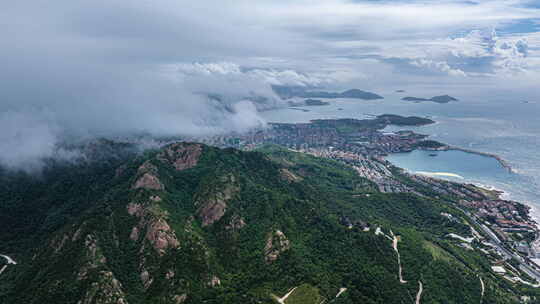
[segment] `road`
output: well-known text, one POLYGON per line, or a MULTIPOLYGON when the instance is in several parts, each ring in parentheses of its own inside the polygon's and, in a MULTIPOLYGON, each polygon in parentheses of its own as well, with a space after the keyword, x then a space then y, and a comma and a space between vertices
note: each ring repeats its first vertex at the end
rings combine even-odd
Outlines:
POLYGON ((8 256, 4 255, 0 255, 0 257, 2 257, 6 259, 7 260, 7 264, 3 266, 0 270, 0 274, 1 274, 7 269, 8 265, 15 265, 17 264, 13 259, 8 256))
POLYGON ((482 304, 484 295, 485 293, 485 285, 481 277, 479 275, 479 278, 481 286, 481 297, 480 304, 482 304))
POLYGON ((417 292, 415 304, 420 304, 421 297, 423 290, 423 285, 421 281, 418 281, 419 285, 418 294, 417 292))
POLYGON ((295 291, 297 287, 292 288, 286 295, 285 295, 281 298, 278 297, 274 295, 273 296, 277 302, 278 301, 281 304, 285 304, 286 299, 295 291))
POLYGON ((404 280, 402 274, 402 267, 400 258, 400 254, 398 248, 398 238, 391 230, 390 232, 393 238, 392 241, 392 246, 397 255, 397 261, 399 269, 398 270, 398 274, 400 283, 403 284, 407 283, 408 282, 404 280))
POLYGON ((0 254, 0 257, 2 257, 6 259, 8 264, 11 264, 16 265, 17 263, 11 258, 9 256, 3 255, 0 254))

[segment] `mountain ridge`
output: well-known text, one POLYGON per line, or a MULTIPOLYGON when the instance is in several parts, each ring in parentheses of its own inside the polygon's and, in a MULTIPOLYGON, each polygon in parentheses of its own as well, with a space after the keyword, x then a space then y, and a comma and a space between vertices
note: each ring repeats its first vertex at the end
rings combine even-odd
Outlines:
MULTIPOLYGON (((284 303, 313 303, 305 299, 334 299, 334 303, 398 303, 417 294, 419 279, 425 284, 423 299, 427 302, 445 299, 451 304, 480 301, 478 272, 483 273, 489 288, 484 299, 493 299, 494 303, 513 303, 500 295, 509 295, 489 273, 489 267, 441 236, 450 231, 462 234, 469 233, 465 224, 448 221, 439 214, 444 211, 459 212, 437 201, 410 193, 394 194, 380 193, 372 182, 357 175, 353 168, 341 163, 294 152, 275 146, 268 146, 254 152, 215 148, 195 143, 176 143, 112 165, 107 171, 111 178, 88 207, 71 214, 68 220, 43 238, 28 254, 23 250, 15 253, 19 264, 1 275, 0 300, 9 302, 46 303, 274 303, 273 295, 282 295, 300 285, 284 303), (400 283, 395 251, 390 236, 395 234, 402 240, 398 244, 405 283, 400 283), (439 271, 460 279, 450 285, 438 277, 439 271), (432 258, 432 250, 446 255, 446 259, 432 258), (343 288, 347 288, 338 298, 334 298, 343 288)), ((60 194, 50 189, 40 195, 53 199, 60 194)), ((90 185, 82 179, 79 187, 90 185)))

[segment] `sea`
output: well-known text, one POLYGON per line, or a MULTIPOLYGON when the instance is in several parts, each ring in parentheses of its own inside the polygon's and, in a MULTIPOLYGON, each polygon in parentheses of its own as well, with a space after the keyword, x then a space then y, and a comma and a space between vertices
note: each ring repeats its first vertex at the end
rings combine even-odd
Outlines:
POLYGON ((503 198, 522 202, 531 206, 532 215, 540 224, 540 100, 523 100, 518 97, 496 97, 492 98, 456 96, 460 101, 442 104, 427 101, 418 103, 400 100, 405 96, 416 96, 410 93, 401 93, 391 92, 383 95, 385 99, 368 101, 355 99, 323 99, 331 104, 324 106, 310 106, 278 109, 262 112, 261 116, 268 122, 296 123, 319 119, 352 118, 363 119, 386 113, 391 114, 426 117, 437 123, 418 127, 405 127, 389 126, 383 131, 392 132, 400 130, 410 130, 427 135, 432 139, 454 146, 498 155, 513 168, 511 173, 494 158, 461 151, 441 151, 437 152, 415 151, 408 153, 391 154, 386 158, 392 163, 413 173, 430 175, 439 178, 478 185, 503 191, 503 198))

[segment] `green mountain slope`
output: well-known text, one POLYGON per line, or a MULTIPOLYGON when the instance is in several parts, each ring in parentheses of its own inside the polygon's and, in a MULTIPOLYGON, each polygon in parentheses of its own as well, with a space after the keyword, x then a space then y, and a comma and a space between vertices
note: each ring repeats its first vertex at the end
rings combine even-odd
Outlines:
POLYGON ((83 167, 69 166, 58 168, 39 180, 4 175, 3 194, 0 209, 2 220, 11 225, 0 233, 0 253, 9 254, 19 262, 0 275, 0 303, 266 303, 414 303, 417 296, 425 303, 517 303, 516 291, 507 283, 495 277, 488 262, 479 254, 457 246, 444 236, 451 232, 467 235, 470 229, 461 221, 448 221, 440 212, 461 213, 437 200, 412 194, 381 194, 371 182, 358 176, 353 169, 337 162, 287 151, 278 147, 267 147, 257 152, 244 152, 232 149, 219 149, 197 144, 179 143, 136 157, 130 155, 101 164, 83 167), (424 290, 419 296, 420 281, 424 290))

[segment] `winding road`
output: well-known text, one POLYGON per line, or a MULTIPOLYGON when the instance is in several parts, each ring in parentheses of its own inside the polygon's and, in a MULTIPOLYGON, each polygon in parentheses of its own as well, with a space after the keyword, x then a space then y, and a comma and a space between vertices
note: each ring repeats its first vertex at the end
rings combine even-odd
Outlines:
POLYGON ((7 260, 7 264, 3 266, 0 270, 0 274, 1 274, 7 269, 8 265, 15 265, 17 264, 13 259, 8 256, 4 255, 0 255, 0 257, 2 257, 6 259, 7 260))
POLYGON ((282 298, 276 297, 278 296, 273 295, 276 301, 277 301, 281 304, 285 304, 286 299, 294 292, 297 287, 292 288, 287 294, 285 294, 282 298))
POLYGON ((421 281, 418 281, 419 285, 419 287, 418 292, 416 296, 416 300, 415 302, 416 304, 420 304, 421 297, 423 292, 423 285, 421 281))
POLYGON ((483 302, 483 299, 485 291, 485 286, 483 281, 481 277, 479 275, 479 279, 481 284, 481 297, 480 304, 483 302))
POLYGON ((400 254, 398 250, 398 238, 396 235, 395 236, 391 230, 390 232, 393 237, 392 242, 393 245, 392 246, 394 250, 397 254, 397 259, 399 270, 398 274, 399 276, 400 283, 404 284, 408 282, 404 280, 402 274, 402 269, 400 257, 400 254))

